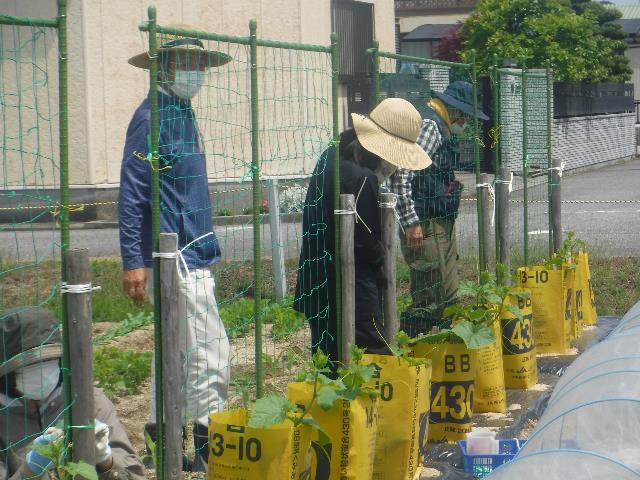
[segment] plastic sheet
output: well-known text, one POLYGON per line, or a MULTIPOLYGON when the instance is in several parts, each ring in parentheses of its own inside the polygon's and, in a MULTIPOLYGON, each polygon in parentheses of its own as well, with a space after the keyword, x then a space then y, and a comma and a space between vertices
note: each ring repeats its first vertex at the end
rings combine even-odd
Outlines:
MULTIPOLYGON (((555 416, 541 419, 536 429, 519 453, 518 457, 531 455, 536 452, 563 449, 577 450, 599 454, 615 460, 640 473, 640 459, 637 446, 637 427, 640 423, 640 400, 609 397, 566 409, 555 416)), ((583 478, 582 475, 568 478, 583 478)))
POLYGON ((569 479, 592 480, 601 480, 605 479, 616 480, 637 480, 640 475, 628 467, 605 456, 587 452, 568 450, 552 450, 525 456, 519 456, 497 469, 485 478, 492 480, 512 480, 516 479, 539 480, 565 480, 569 479))

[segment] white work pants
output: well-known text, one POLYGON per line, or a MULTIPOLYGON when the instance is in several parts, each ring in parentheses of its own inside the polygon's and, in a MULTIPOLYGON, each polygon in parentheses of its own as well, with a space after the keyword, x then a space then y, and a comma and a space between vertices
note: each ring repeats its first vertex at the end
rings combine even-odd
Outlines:
MULTIPOLYGON (((189 270, 189 277, 185 273, 183 279, 179 279, 179 305, 178 309, 180 328, 178 341, 182 355, 186 382, 183 392, 185 396, 183 426, 190 418, 207 427, 209 413, 222 410, 226 407, 230 370, 230 345, 218 309, 215 297, 215 282, 211 271, 207 268, 189 270)), ((151 402, 150 419, 152 423, 156 423, 155 386, 155 368, 152 362, 151 402)), ((147 291, 150 299, 153 304, 153 280, 152 269, 147 269, 147 291)))

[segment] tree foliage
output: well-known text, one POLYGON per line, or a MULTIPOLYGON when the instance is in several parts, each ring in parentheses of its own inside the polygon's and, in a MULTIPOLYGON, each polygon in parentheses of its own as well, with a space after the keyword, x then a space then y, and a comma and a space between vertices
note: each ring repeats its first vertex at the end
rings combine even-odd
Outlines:
MULTIPOLYGON (((526 58, 528 67, 549 67, 553 69, 555 80, 570 82, 588 81, 594 83, 619 79, 614 68, 616 53, 620 51, 620 41, 604 36, 602 27, 594 10, 587 8, 580 14, 556 0, 481 0, 475 10, 463 25, 461 31, 463 42, 462 57, 466 62, 471 59, 472 50, 476 50, 476 60, 480 72, 486 73, 493 64, 495 54, 500 58, 526 58)), ((573 1, 583 3, 578 0, 563 0, 569 3, 573 1)))
POLYGON ((596 19, 597 23, 596 32, 611 40, 611 45, 613 49, 613 55, 607 59, 610 73, 609 77, 609 81, 620 82, 628 81, 631 77, 632 73, 628 59, 624 54, 627 46, 625 40, 626 35, 621 25, 612 22, 622 17, 622 15, 620 11, 610 6, 606 6, 599 2, 592 0, 560 0, 566 5, 579 15, 589 15, 596 19))

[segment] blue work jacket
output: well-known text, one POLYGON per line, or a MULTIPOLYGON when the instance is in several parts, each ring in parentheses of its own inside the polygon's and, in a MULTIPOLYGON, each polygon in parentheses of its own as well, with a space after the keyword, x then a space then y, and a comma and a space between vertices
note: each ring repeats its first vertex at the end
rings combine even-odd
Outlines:
MULTIPOLYGON (((202 148, 194 114, 190 104, 159 91, 158 96, 160 133, 159 138, 160 170, 160 202, 161 232, 177 232, 180 249, 199 237, 213 231, 213 226, 205 159, 202 148)), ((136 110, 128 127, 121 169, 119 200, 119 218, 121 254, 125 270, 152 266, 151 163, 146 159, 148 151, 148 139, 150 135, 150 100, 148 96, 136 110)), ((183 254, 189 268, 203 268, 219 260, 221 253, 217 237, 213 233, 185 249, 183 254)))

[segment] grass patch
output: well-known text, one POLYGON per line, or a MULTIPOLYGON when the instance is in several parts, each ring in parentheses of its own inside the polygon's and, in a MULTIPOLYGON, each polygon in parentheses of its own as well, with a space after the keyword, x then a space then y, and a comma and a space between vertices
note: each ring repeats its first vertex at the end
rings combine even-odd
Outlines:
POLYGON ((154 323, 153 313, 138 312, 138 313, 134 315, 130 314, 121 322, 115 325, 94 339, 94 345, 98 345, 106 343, 117 338, 154 323))
MULTIPOLYGON (((292 309, 293 297, 286 297, 280 305, 280 303, 272 302, 268 299, 263 299, 261 304, 262 306, 261 317, 264 324, 272 324, 271 335, 275 340, 285 338, 303 328, 304 326, 304 317, 292 309)), ((254 299, 250 298, 240 298, 227 304, 220 308, 220 315, 229 338, 234 338, 248 333, 252 330, 254 322, 254 299)))
POLYGON ((598 315, 609 315, 622 316, 628 312, 632 306, 640 300, 640 258, 636 257, 618 258, 594 257, 590 258, 591 280, 595 298, 596 307, 598 315))
POLYGON ((92 296, 93 316, 94 322, 108 321, 115 322, 123 320, 130 315, 136 315, 142 312, 149 313, 153 311, 153 307, 147 303, 142 306, 138 305, 125 294, 122 288, 122 265, 120 260, 110 259, 96 259, 91 261, 91 272, 94 285, 100 285, 101 289, 92 296))
POLYGON ((138 393, 143 382, 150 377, 153 352, 134 352, 108 346, 102 346, 95 349, 94 354, 94 378, 96 386, 104 390, 105 394, 111 398, 138 393))

